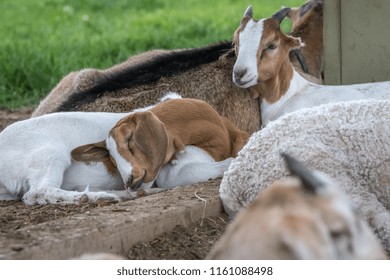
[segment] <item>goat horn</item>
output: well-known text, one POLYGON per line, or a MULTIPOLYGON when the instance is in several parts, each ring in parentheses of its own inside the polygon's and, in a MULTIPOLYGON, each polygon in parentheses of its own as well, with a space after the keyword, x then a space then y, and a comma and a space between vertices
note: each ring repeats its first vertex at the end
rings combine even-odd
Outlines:
POLYGON ((300 49, 294 49, 293 51, 298 60, 299 61, 303 71, 305 72, 303 73, 308 73, 308 70, 307 65, 305 61, 305 59, 300 49))
POLYGON ((285 160, 287 164, 287 166, 292 175, 297 176, 302 182, 304 186, 309 192, 313 193, 317 193, 317 190, 323 186, 323 182, 316 177, 311 170, 308 169, 304 164, 293 157, 285 153, 281 153, 281 155, 285 160))
POLYGON ((253 14, 252 7, 253 6, 249 5, 244 14, 244 17, 248 17, 253 18, 253 14))
POLYGON ((288 14, 291 10, 291 8, 284 8, 280 10, 279 11, 272 15, 272 18, 276 19, 280 24, 282 21, 288 14))

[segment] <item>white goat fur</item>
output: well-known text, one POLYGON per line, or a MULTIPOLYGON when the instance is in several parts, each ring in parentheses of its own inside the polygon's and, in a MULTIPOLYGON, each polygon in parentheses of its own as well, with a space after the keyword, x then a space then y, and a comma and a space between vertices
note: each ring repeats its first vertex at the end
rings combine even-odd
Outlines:
POLYGON ((347 101, 370 99, 390 99, 390 82, 381 82, 350 85, 336 86, 330 86, 320 85, 309 82, 299 75, 300 74, 294 70, 293 78, 291 81, 289 89, 281 99, 277 102, 272 104, 267 102, 266 100, 262 100, 261 110, 263 126, 285 114, 291 112, 304 108, 308 108, 323 104, 347 101))
POLYGON ((205 151, 195 146, 187 145, 184 153, 180 152, 176 152, 176 159, 170 163, 163 166, 156 180, 157 185, 161 188, 172 188, 178 186, 188 185, 222 176, 224 172, 228 169, 233 158, 228 158, 224 160, 217 162, 205 151))
POLYGON ((236 218, 228 227, 224 235, 214 246, 208 256, 209 259, 357 259, 386 259, 385 254, 379 242, 351 201, 336 183, 323 173, 314 171, 310 174, 320 183, 314 187, 307 187, 297 178, 293 177, 275 182, 253 201, 248 207, 238 214, 236 218))
POLYGON ((23 199, 26 204, 65 203, 77 203, 85 193, 92 202, 100 198, 116 200, 119 198, 114 195, 103 192, 97 192, 107 188, 114 190, 123 190, 123 183, 120 177, 108 174, 103 163, 98 163, 87 165, 83 163, 73 162, 70 154, 73 149, 83 144, 99 141, 106 138, 111 128, 126 114, 104 113, 91 113, 76 112, 72 113, 61 113, 49 114, 38 118, 30 119, 15 123, 5 129, 0 135, 0 168, 1 172, 0 179, 0 186, 7 189, 9 193, 15 196, 23 195, 23 199))
POLYGON ((263 126, 285 114, 296 110, 333 102, 348 101, 366 99, 390 99, 390 82, 370 83, 353 85, 333 86, 320 85, 310 82, 302 77, 293 67, 287 56, 291 50, 302 46, 300 39, 286 35, 274 26, 280 24, 273 18, 262 19, 257 21, 252 18, 252 10, 248 8, 235 35, 235 42, 238 46, 238 53, 236 62, 233 69, 233 82, 243 88, 250 88, 253 93, 261 98, 261 116, 263 126), (274 50, 266 47, 270 45, 275 46, 274 50))
POLYGON ((309 109, 303 109, 286 115, 271 123, 264 129, 252 135, 247 144, 241 151, 224 175, 220 188, 220 192, 225 210, 232 216, 242 208, 245 207, 272 182, 286 176, 288 173, 280 156, 280 152, 285 152, 302 160, 309 167, 322 171, 335 179, 351 198, 381 241, 387 251, 390 251, 390 129, 386 122, 390 117, 390 100, 375 101, 359 101, 331 104, 319 106, 309 109))
MULTIPOLYGON (((119 174, 110 174, 102 162, 87 163, 72 161, 71 152, 74 148, 106 139, 111 128, 128 113, 116 113, 69 112, 65 113, 54 113, 18 122, 4 129, 0 135, 0 200, 16 199, 23 196, 23 200, 27 205, 53 203, 80 203, 86 196, 91 203, 100 199, 115 201, 132 197, 124 189, 124 184, 119 174)), ((177 155, 180 161, 176 161, 174 165, 168 164, 159 174, 165 179, 158 179, 163 188, 171 188, 188 182, 190 184, 221 176, 230 163, 230 159, 220 162, 215 162, 210 156, 205 158, 203 150, 192 146, 187 146, 184 152, 177 155), (204 173, 195 175, 181 172, 183 170, 203 171, 198 168, 199 164, 208 170, 204 173)), ((162 100, 178 98, 180 96, 170 94, 162 100)))

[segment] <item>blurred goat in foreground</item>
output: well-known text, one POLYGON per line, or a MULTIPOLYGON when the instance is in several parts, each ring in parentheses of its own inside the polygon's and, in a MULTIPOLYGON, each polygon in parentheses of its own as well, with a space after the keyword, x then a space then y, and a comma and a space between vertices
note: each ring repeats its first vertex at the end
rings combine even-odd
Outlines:
POLYGON ((268 188, 244 210, 239 213, 234 221, 228 227, 225 233, 212 249, 207 258, 212 259, 386 259, 385 254, 378 241, 349 199, 342 191, 340 187, 325 174, 307 169, 303 164, 287 154, 283 154, 291 174, 295 176, 282 181, 277 181, 268 188))

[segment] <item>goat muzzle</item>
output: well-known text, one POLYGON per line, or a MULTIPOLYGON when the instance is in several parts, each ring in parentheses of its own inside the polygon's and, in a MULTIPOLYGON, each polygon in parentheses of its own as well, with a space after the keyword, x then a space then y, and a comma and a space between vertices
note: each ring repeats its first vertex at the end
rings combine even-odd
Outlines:
POLYGON ((143 176, 142 176, 138 179, 134 179, 133 176, 130 176, 129 180, 126 182, 125 187, 126 189, 131 191, 135 191, 139 190, 144 182, 144 180, 146 176, 146 172, 144 172, 143 176))

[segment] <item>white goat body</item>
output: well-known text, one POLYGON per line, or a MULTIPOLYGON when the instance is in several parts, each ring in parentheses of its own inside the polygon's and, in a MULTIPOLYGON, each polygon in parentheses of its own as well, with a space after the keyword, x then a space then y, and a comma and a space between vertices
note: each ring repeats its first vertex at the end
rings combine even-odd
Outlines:
POLYGON ((233 158, 231 157, 221 161, 216 162, 207 152, 195 146, 188 145, 184 152, 177 152, 175 156, 177 159, 163 166, 156 180, 157 185, 161 188, 172 188, 178 186, 188 185, 204 181, 208 179, 213 179, 222 176, 225 170, 227 170, 233 158))
POLYGON ((309 108, 323 104, 366 99, 390 99, 390 82, 382 82, 335 86, 325 86, 312 83, 309 82, 300 76, 295 70, 288 90, 276 103, 269 103, 265 100, 262 101, 261 107, 261 111, 263 126, 266 126, 269 122, 277 119, 284 114, 304 108, 309 108))
POLYGON ((111 113, 92 113, 75 112, 71 113, 56 113, 18 122, 6 128, 0 135, 0 185, 13 195, 18 196, 23 195, 23 199, 26 204, 63 203, 77 203, 85 193, 92 202, 100 198, 117 199, 114 195, 101 192, 90 192, 104 189, 123 190, 123 183, 119 176, 107 172, 103 163, 96 163, 88 165, 72 161, 70 153, 75 148, 81 145, 100 140, 105 138, 113 125, 127 114, 111 113), (84 193, 79 190, 88 188, 84 193))
POLYGON ((301 159, 306 165, 323 172, 335 179, 344 190, 348 194, 381 241, 387 251, 390 251, 390 179, 389 175, 390 165, 390 127, 384 123, 390 118, 390 100, 366 100, 324 105, 301 110, 287 114, 253 135, 225 173, 220 188, 221 197, 225 210, 232 216, 252 201, 268 186, 275 180, 285 177, 288 173, 279 154, 285 152, 301 159))

